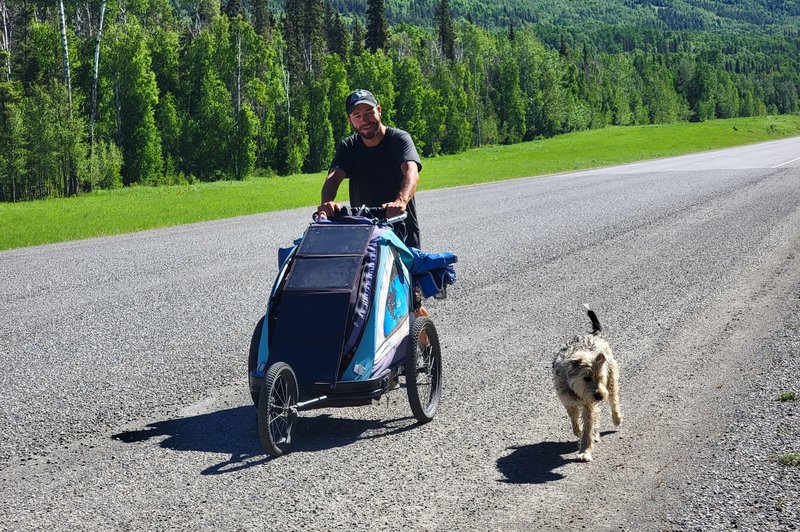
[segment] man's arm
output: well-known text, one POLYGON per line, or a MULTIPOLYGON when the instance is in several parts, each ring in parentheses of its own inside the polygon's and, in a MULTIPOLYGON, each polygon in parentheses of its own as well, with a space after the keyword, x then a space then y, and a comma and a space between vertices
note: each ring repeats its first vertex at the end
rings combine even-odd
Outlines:
POLYGON ((330 171, 326 178, 321 191, 321 203, 317 210, 319 214, 323 214, 329 218, 333 217, 340 208, 339 204, 334 201, 340 185, 346 176, 346 173, 340 167, 333 167, 330 171))
POLYGON ((401 169, 403 176, 403 180, 396 199, 392 202, 383 204, 382 207, 386 209, 386 214, 387 218, 393 217, 405 212, 407 204, 414 197, 419 179, 418 167, 416 161, 404 161, 401 165, 401 169))

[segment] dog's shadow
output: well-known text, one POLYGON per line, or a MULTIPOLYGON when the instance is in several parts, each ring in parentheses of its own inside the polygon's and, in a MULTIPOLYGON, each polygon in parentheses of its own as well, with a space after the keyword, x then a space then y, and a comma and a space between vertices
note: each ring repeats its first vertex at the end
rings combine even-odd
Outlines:
MULTIPOLYGON (((511 447, 511 454, 497 459, 497 468, 505 477, 501 482, 520 484, 540 484, 564 479, 565 475, 556 471, 566 464, 580 462, 575 455, 579 447, 577 441, 560 442, 547 441, 536 444, 511 447), (574 455, 570 457, 564 455, 574 455)), ((601 437, 614 432, 614 431, 601 432, 601 437)))
MULTIPOLYGON (((177 451, 189 451, 221 454, 230 456, 228 460, 207 467, 200 474, 209 475, 229 473, 266 463, 270 460, 260 445, 257 429, 257 410, 251 406, 242 406, 201 415, 173 419, 152 423, 143 429, 123 432, 112 435, 113 439, 128 443, 144 442, 153 438, 164 438, 158 443, 160 447, 177 451)), ((411 417, 386 420, 334 418, 327 413, 315 416, 300 416, 293 437, 290 452, 312 452, 349 445, 359 440, 383 437, 413 429, 416 425, 411 417)))

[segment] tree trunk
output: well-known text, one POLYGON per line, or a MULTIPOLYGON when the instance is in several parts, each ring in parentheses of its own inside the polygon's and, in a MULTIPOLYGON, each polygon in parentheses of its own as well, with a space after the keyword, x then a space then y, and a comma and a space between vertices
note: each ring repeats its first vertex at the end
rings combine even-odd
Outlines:
POLYGON ((68 42, 67 37, 65 15, 63 0, 59 0, 59 12, 60 18, 62 47, 63 53, 63 60, 64 78, 67 89, 68 106, 68 110, 71 118, 72 110, 71 77, 69 61, 68 42))
POLYGON ((121 119, 121 107, 120 98, 119 77, 119 73, 116 71, 114 81, 114 102, 116 129, 116 140, 118 146, 122 146, 122 142, 121 119))
POLYGON ((287 126, 287 134, 291 139, 291 118, 290 89, 290 73, 284 61, 283 53, 283 49, 280 49, 278 54, 282 73, 282 77, 284 88, 284 92, 286 100, 287 126))
POLYGON ((241 80, 242 60, 241 37, 241 28, 239 25, 237 33, 237 78, 236 82, 237 86, 236 91, 236 109, 237 115, 241 110, 241 80))
MULTIPOLYGON (((59 0, 59 11, 61 26, 61 35, 64 60, 64 73, 65 83, 67 90, 68 116, 67 120, 69 125, 70 135, 72 127, 72 106, 71 77, 69 61, 68 42, 67 38, 65 14, 63 0, 59 0)), ((63 163, 65 167, 66 194, 70 196, 77 195, 78 191, 78 180, 76 171, 71 156, 68 152, 63 163)))
POLYGON ((100 9, 100 14, 99 25, 96 38, 96 44, 94 58, 93 80, 91 98, 90 131, 90 159, 92 159, 94 154, 94 130, 96 113, 97 97, 97 89, 99 73, 99 62, 101 39, 104 21, 104 15, 107 1, 103 0, 100 9))
POLYGON ((237 60, 236 83, 236 114, 235 118, 236 122, 237 147, 235 155, 234 168, 234 172, 237 179, 241 178, 240 172, 241 154, 241 105, 241 77, 242 61, 241 38, 241 19, 237 23, 237 60))
POLYGON ((2 36, 2 42, 0 42, 0 50, 6 51, 5 58, 5 63, 4 68, 7 82, 10 82, 11 77, 10 60, 10 40, 8 30, 8 19, 9 17, 6 5, 6 0, 0 0, 0 16, 2 16, 3 24, 1 38, 2 36))

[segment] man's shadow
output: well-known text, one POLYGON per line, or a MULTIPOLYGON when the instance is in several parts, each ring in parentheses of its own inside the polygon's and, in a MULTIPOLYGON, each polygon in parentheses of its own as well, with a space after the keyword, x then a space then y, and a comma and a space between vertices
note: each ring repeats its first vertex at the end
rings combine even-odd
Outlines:
MULTIPOLYGON (((566 476, 556 470, 569 463, 579 462, 576 455, 579 447, 577 441, 559 442, 546 441, 537 444, 511 447, 512 453, 497 460, 497 468, 505 477, 501 482, 520 484, 538 484, 560 480, 566 476), (565 457, 570 454, 574 456, 565 457)), ((616 431, 601 432, 601 437, 612 433, 616 431)))
MULTIPOLYGON (((207 468, 200 473, 206 475, 229 473, 268 462, 270 458, 261 447, 258 434, 256 409, 251 406, 242 406, 206 414, 151 423, 146 428, 114 434, 111 438, 127 443, 141 442, 155 438, 165 438, 158 444, 163 448, 179 451, 196 451, 230 455, 229 459, 207 468)), ((388 420, 333 418, 328 413, 315 416, 301 414, 295 427, 290 452, 312 452, 344 446, 363 439, 374 439, 404 432, 415 427, 414 418, 407 417, 388 420)))

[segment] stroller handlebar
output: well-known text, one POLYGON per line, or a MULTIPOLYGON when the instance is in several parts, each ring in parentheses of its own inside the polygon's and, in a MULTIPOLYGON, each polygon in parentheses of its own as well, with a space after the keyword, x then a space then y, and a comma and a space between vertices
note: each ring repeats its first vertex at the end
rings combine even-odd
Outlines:
MULTIPOLYGON (((340 219, 347 217, 361 217, 370 219, 377 223, 381 223, 391 225, 401 222, 407 218, 408 213, 404 212, 388 219, 386 215, 386 209, 382 207, 368 207, 363 205, 359 207, 350 207, 342 206, 334 215, 333 220, 340 219)), ((321 217, 319 212, 315 212, 311 217, 315 222, 322 218, 326 218, 323 214, 321 217)))

